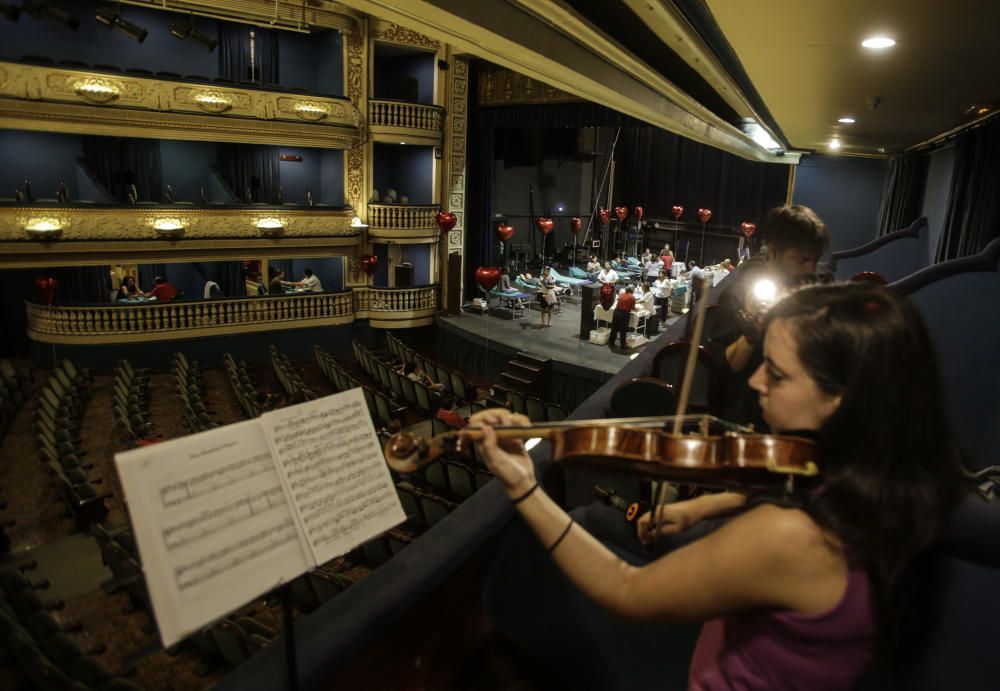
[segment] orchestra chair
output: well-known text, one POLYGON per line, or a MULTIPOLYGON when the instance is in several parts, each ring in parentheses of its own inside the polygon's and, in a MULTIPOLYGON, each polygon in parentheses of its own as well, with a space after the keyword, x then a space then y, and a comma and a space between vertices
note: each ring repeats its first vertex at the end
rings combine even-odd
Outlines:
POLYGON ((675 414, 677 407, 677 397, 673 385, 655 377, 635 377, 618 386, 611 395, 609 402, 611 418, 634 417, 665 416, 675 414))
POLYGON ((915 221, 908 227, 890 232, 856 248, 833 252, 828 265, 838 280, 846 280, 860 272, 872 272, 882 275, 889 281, 897 281, 932 264, 934 257, 935 248, 930 246, 930 233, 927 219, 923 217, 915 221))

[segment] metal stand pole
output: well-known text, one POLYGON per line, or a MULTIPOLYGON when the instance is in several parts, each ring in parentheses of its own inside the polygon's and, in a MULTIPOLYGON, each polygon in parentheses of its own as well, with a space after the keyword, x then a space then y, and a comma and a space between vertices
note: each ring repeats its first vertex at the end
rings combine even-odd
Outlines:
POLYGON ((283 608, 283 620, 284 626, 287 687, 289 691, 299 691, 299 686, 294 628, 292 587, 290 583, 283 586, 281 595, 283 608))

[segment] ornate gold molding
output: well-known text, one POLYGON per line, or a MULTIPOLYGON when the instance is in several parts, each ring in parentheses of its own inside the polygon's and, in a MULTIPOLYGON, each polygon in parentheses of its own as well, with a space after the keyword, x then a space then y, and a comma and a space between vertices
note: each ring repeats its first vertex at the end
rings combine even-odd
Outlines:
POLYGON ((457 222, 453 231, 449 233, 448 252, 461 251, 462 242, 453 243, 455 231, 464 231, 464 211, 467 149, 468 60, 464 58, 454 58, 450 73, 449 106, 449 117, 445 131, 447 155, 447 202, 441 205, 457 217, 457 222))
POLYGON ((263 144, 335 149, 349 149, 359 141, 359 129, 275 121, 269 121, 111 108, 99 106, 23 101, 0 99, 0 127, 38 131, 147 138, 263 144))
POLYGON ((277 220, 284 229, 283 237, 311 237, 356 236, 359 231, 351 226, 352 212, 342 210, 319 212, 309 208, 281 207, 265 208, 251 207, 218 209, 177 205, 141 206, 118 208, 97 208, 62 206, 32 206, 0 207, 0 242, 32 241, 24 229, 45 220, 63 231, 58 242, 72 241, 157 239, 162 236, 155 227, 166 222, 183 229, 183 239, 246 239, 264 236, 261 229, 269 219, 277 220))
POLYGON ((440 41, 431 39, 420 33, 396 24, 379 20, 375 24, 373 32, 373 38, 383 41, 397 43, 424 48, 436 51, 442 47, 440 41))
MULTIPOLYGON (((104 73, 0 61, 0 95, 11 99, 87 106, 84 110, 68 111, 78 117, 93 118, 100 126, 109 124, 148 126, 152 117, 158 124, 171 121, 166 114, 215 116, 204 125, 225 128, 225 118, 237 117, 243 120, 296 122, 301 132, 315 131, 315 138, 326 138, 331 128, 350 130, 349 137, 357 138, 356 130, 361 126, 361 113, 350 103, 341 99, 248 89, 211 84, 186 83, 114 73, 104 73), (133 115, 129 119, 107 114, 118 109, 127 109, 133 115), (151 111, 145 117, 135 111, 151 111)), ((190 122, 178 119, 175 123, 187 126, 190 122)))
POLYGON ((477 96, 479 105, 486 106, 583 102, 580 98, 539 81, 500 66, 487 64, 480 71, 477 96))

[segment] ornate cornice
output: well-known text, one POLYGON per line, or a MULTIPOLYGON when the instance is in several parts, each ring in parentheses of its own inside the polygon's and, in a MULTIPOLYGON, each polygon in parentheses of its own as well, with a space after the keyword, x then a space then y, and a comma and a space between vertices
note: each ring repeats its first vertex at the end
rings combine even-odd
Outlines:
POLYGON ((429 49, 436 51, 442 47, 440 41, 431 39, 420 33, 393 23, 379 21, 374 25, 373 38, 378 40, 397 43, 429 49))
POLYGON ((503 67, 487 64, 481 69, 478 85, 478 105, 490 106, 581 102, 580 98, 536 80, 503 67))
POLYGON ((22 129, 155 138, 285 144, 327 148, 348 148, 360 139, 361 111, 349 102, 339 99, 168 81, 146 78, 0 61, 0 98, 0 126, 22 129))

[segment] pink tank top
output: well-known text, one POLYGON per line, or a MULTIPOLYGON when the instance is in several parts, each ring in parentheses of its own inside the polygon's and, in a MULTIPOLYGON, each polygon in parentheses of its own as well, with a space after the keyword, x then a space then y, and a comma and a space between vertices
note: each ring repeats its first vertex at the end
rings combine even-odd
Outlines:
POLYGON ((839 603, 826 613, 810 615, 786 611, 759 610, 708 621, 704 624, 692 660, 689 677, 689 691, 777 691, 799 689, 814 691, 840 691, 852 689, 870 662, 874 631, 874 613, 869 578, 863 569, 853 568, 849 571, 847 586, 839 603))

